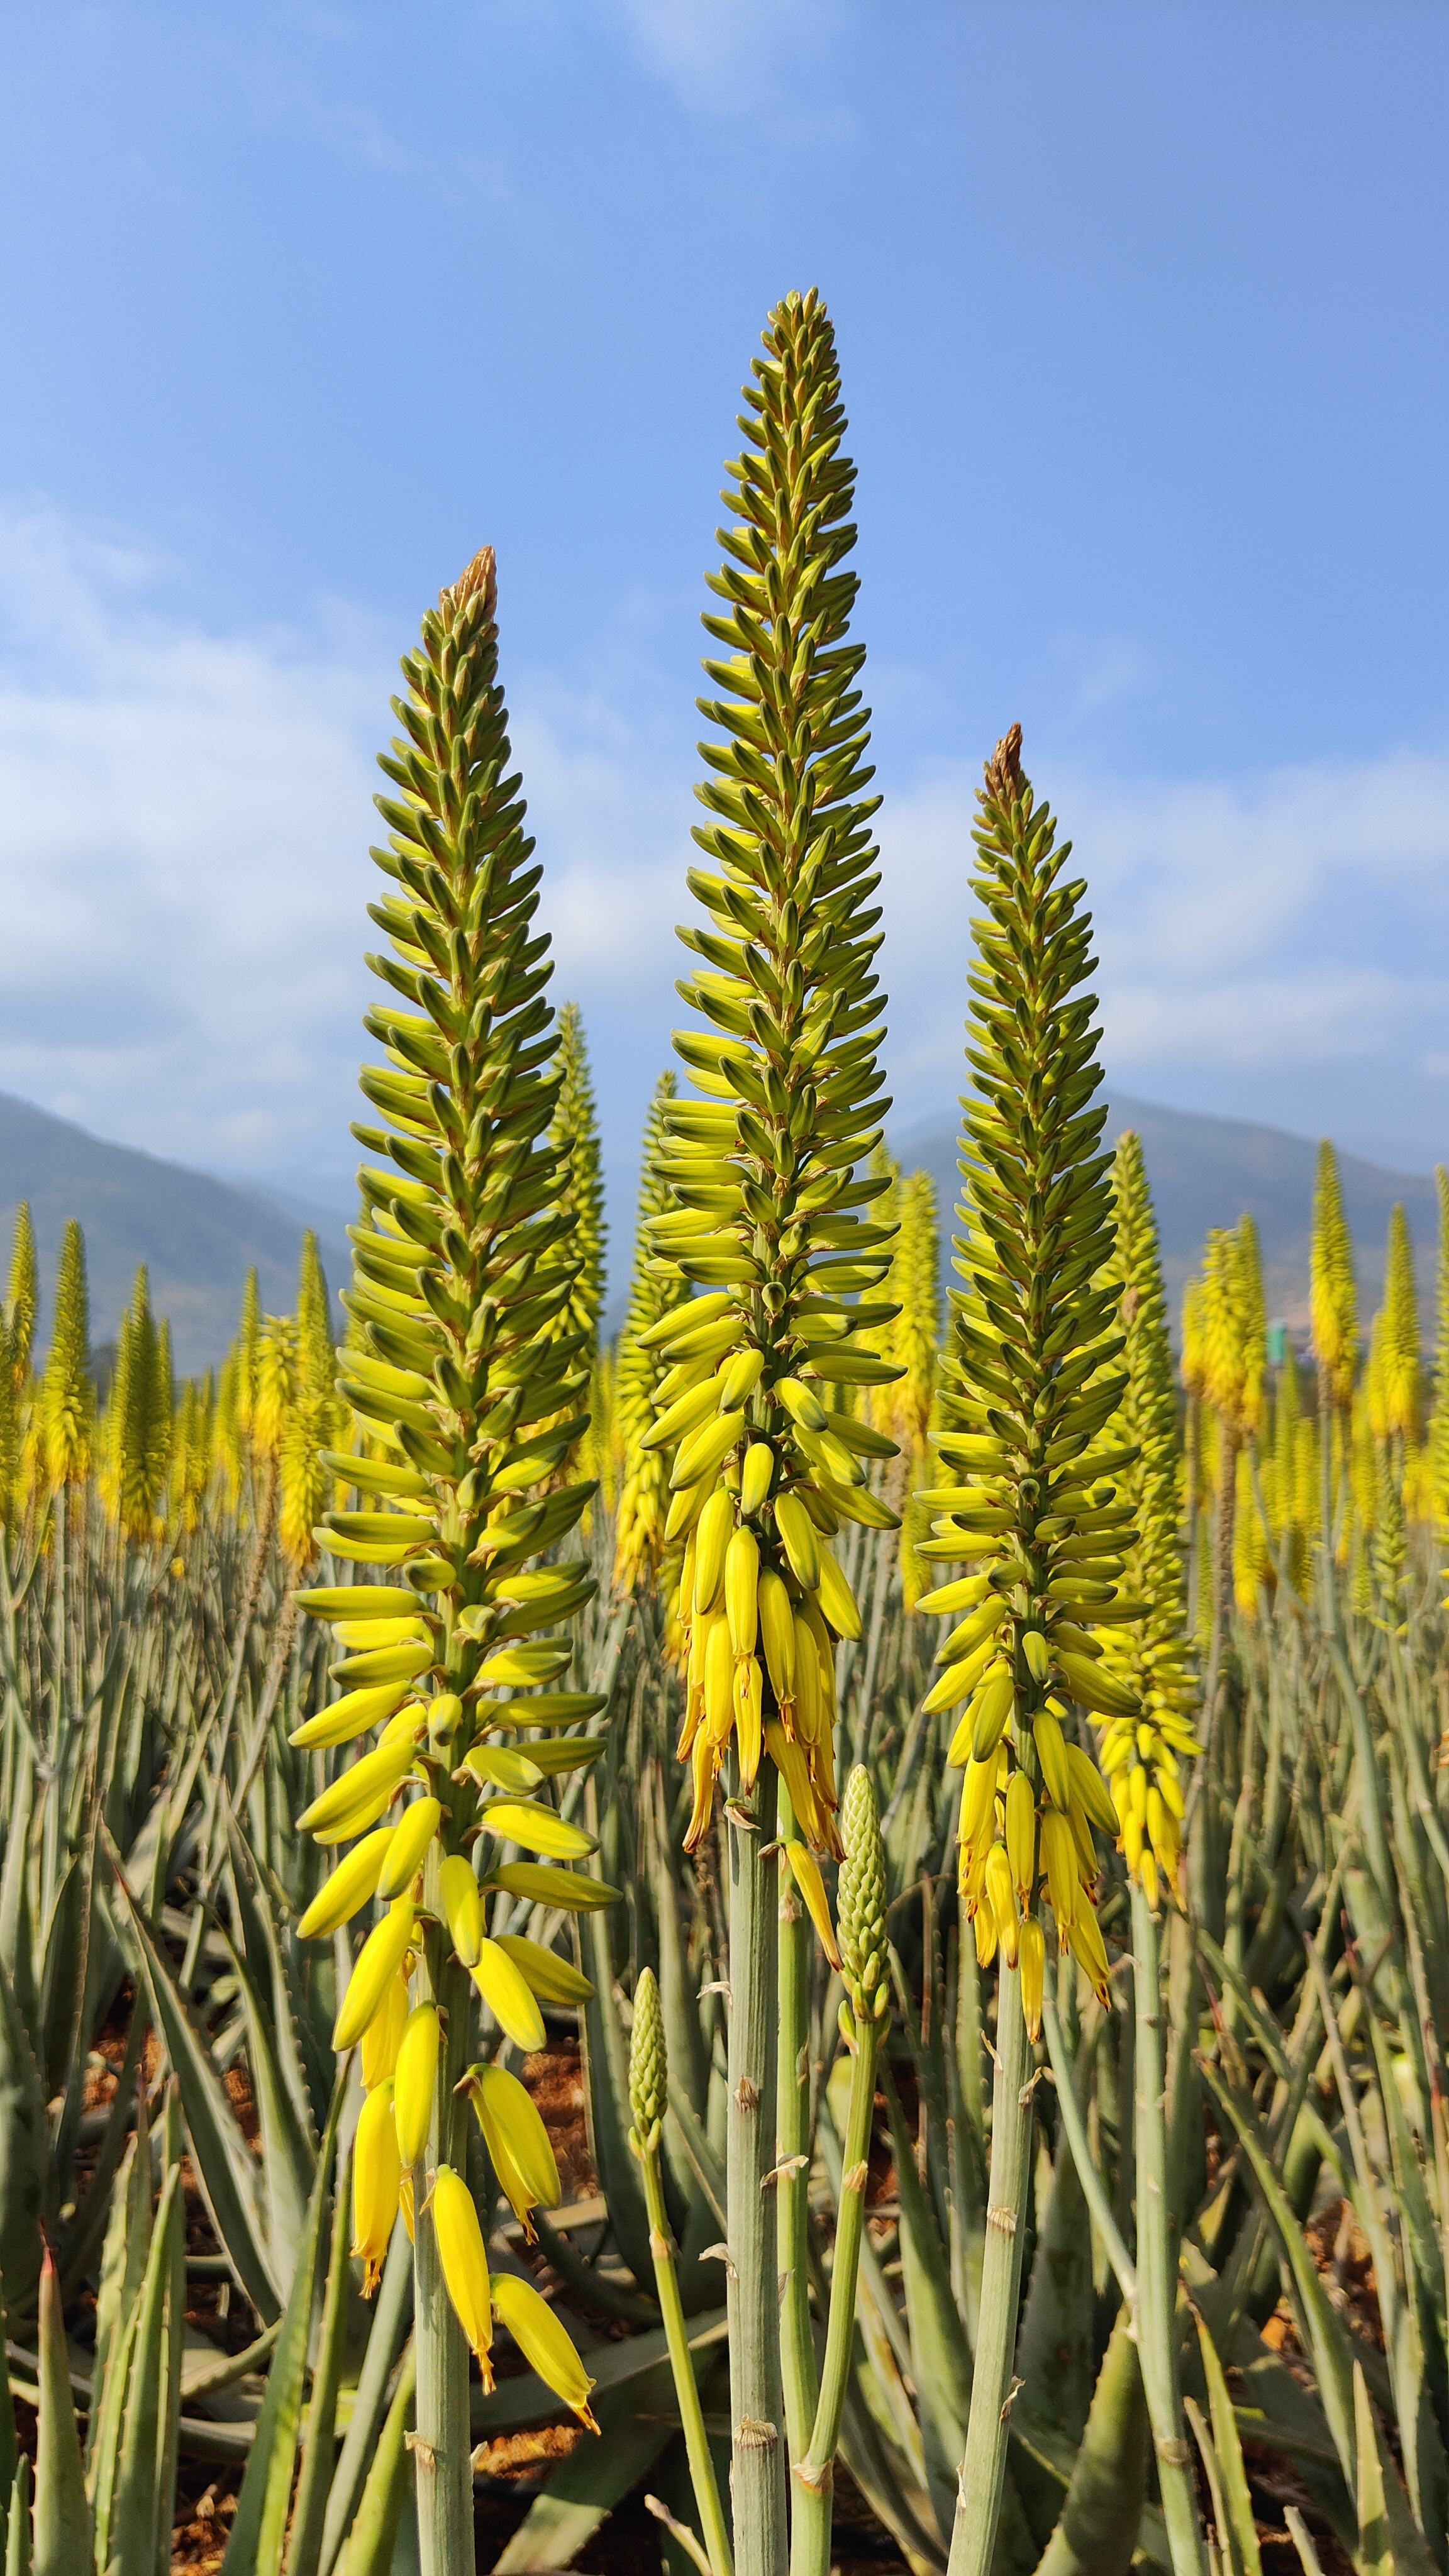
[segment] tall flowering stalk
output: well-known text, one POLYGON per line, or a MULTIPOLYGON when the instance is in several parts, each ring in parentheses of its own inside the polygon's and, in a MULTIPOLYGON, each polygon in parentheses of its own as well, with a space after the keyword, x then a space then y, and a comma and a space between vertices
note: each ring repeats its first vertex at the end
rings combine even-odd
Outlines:
POLYGON ((683 1276, 662 1277, 650 1248, 648 1227, 672 1205, 669 1185, 660 1168, 666 1153, 665 1109, 677 1094, 676 1076, 666 1070, 656 1086, 643 1139, 634 1270, 616 1357, 615 1409, 623 1467, 616 1521, 614 1583, 621 1593, 658 1577, 665 1550, 665 1530, 670 1511, 668 1454, 643 1444, 654 1426, 657 1392, 669 1366, 645 1337, 677 1311, 690 1292, 683 1276))
POLYGON ((1116 1832, 1117 1815, 1094 1759, 1075 1738, 1071 1703, 1112 1719, 1136 1717, 1138 1696, 1111 1668, 1098 1632, 1139 1615, 1117 1587, 1136 1529, 1129 1497, 1113 1479, 1134 1462, 1136 1446, 1102 1440, 1126 1392, 1118 1283, 1104 1275, 1115 1245, 1109 1156, 1098 1151, 1106 1109, 1091 1105, 1100 1082, 1084 882, 1062 877, 1069 851, 1020 768, 1020 727, 1013 727, 987 765, 976 830, 978 919, 966 1057, 974 1086, 961 1146, 967 1189, 935 1439, 949 1481, 925 1497, 937 1516, 922 1555, 977 1565, 920 1605, 956 1617, 927 1706, 962 1710, 948 1759, 964 1770, 959 1829, 960 1887, 982 1965, 1000 1959, 989 2205, 972 2402, 950 2557, 951 2576, 987 2576, 1002 2495, 1023 2241, 1030 2123, 1029 2044, 1041 2026, 1048 1923, 1105 1998, 1109 1966, 1091 1895, 1099 1868, 1093 1828, 1116 1832))
MULTIPOLYGON (((868 1487, 868 1460, 895 1455, 892 1440, 829 1404, 833 1388, 889 1383, 898 1370, 859 1339, 895 1307, 860 1300, 882 1278, 891 1232, 868 1213, 889 1182, 866 1169, 880 1133, 878 918, 866 711, 857 685, 865 648, 849 638, 853 488, 832 325, 814 291, 774 310, 749 384, 722 567, 710 582, 723 607, 704 621, 729 656, 704 666, 721 695, 700 703, 721 737, 700 747, 710 774, 698 793, 711 818, 693 835, 713 866, 689 876, 704 919, 680 933, 700 964, 681 991, 704 1023, 675 1037, 696 1096, 663 1102, 673 1206, 648 1227, 663 1273, 706 1292, 638 1337, 669 1362, 650 1444, 672 1454, 667 1537, 687 1540, 677 1599, 688 1681, 681 1754, 694 1768, 691 1846, 706 1833, 723 1771, 729 1878, 728 2286, 736 2560, 743 2576, 778 2576, 785 2562, 787 2510, 776 2217, 791 2236, 795 2165, 774 2190, 778 2062, 800 2009, 801 1953, 792 1925, 780 1931, 780 1844, 796 1844, 808 1882, 815 1852, 838 1854, 833 1638, 860 1635, 859 1611, 830 1546, 843 1522, 892 1528, 896 1518, 868 1487)), ((799 2105, 793 2057, 780 2135, 791 2135, 799 2105)), ((807 2295, 799 2263, 791 2296, 807 2295)))
POLYGON ((1110 1784, 1130 1886, 1135 2017, 1134 2142, 1138 2180, 1136 2333, 1142 2376, 1155 2443, 1160 2490, 1176 2576, 1201 2576, 1204 2560, 1178 2373, 1177 2224, 1170 2188, 1158 1911, 1161 1895, 1176 1901, 1186 1799, 1185 1765, 1201 1750, 1190 1718, 1198 1690, 1187 1635, 1187 1606, 1179 1534, 1176 1400, 1157 1232, 1140 1141, 1131 1131, 1118 1142, 1112 1177, 1114 1245, 1104 1274, 1118 1290, 1126 1377, 1119 1422, 1138 1450, 1121 1471, 1121 1486, 1137 1527, 1126 1570, 1140 1598, 1138 1617, 1100 1632, 1105 1659, 1137 1704, 1136 1714, 1112 1716, 1104 1729, 1100 1759, 1110 1784))
POLYGON ((1338 1521, 1346 1478, 1359 1339, 1354 1248, 1345 1213, 1336 1153, 1330 1140, 1319 1144, 1310 1250, 1310 1309, 1312 1342, 1317 1369, 1320 1436, 1320 1572, 1325 1621, 1331 1630, 1335 1620, 1333 1581, 1338 1521))
POLYGON ((591 1991, 555 1957, 500 1926, 513 1898, 573 1910, 611 1901, 613 1890, 564 1866, 595 1847, 536 1792, 589 1755, 578 1737, 538 1738, 598 1711, 598 1699, 561 1688, 573 1649, 559 1627, 595 1588, 580 1563, 537 1564, 577 1523, 594 1488, 554 1481, 586 1423, 590 1325, 567 1314, 576 1292, 567 1143, 546 1134, 560 1098, 546 940, 533 931, 538 886, 498 680, 493 553, 485 549, 426 618, 394 706, 402 731, 381 764, 395 791, 377 799, 390 836, 373 854, 389 885, 373 912, 389 948, 368 961, 386 990, 365 1023, 383 1053, 361 1084, 383 1124, 355 1129, 367 1150, 341 1389, 367 1437, 367 1454, 324 1453, 324 1467, 374 1497, 374 1508, 328 1512, 318 1537, 367 1573, 298 1597, 337 1628, 343 1696, 298 1730, 294 1744, 362 1747, 298 1820, 323 1844, 351 1845, 299 1928, 323 1938, 375 1899, 382 1909, 355 1962, 333 2036, 339 2051, 359 2045, 366 2097, 354 2160, 356 2251, 375 2281, 401 2207, 414 2233, 417 2369, 415 2464, 423 2576, 471 2576, 473 2554, 468 2393, 470 2348, 486 2387, 499 2322, 587 2423, 589 2378, 557 2319, 526 2282, 490 2278, 478 2216, 463 2176, 471 2104, 498 2182, 522 2219, 559 2194, 548 2138, 516 2077, 475 2057, 480 2018, 520 2051, 543 2044, 539 2002, 591 1991))

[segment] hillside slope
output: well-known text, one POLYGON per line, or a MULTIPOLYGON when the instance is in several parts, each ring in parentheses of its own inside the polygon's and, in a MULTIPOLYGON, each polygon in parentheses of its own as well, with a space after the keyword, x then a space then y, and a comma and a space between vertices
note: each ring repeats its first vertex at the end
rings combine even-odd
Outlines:
POLYGON ((78 1217, 86 1238, 93 1344, 113 1339, 140 1261, 148 1265, 154 1311, 170 1318, 177 1374, 194 1374, 220 1361, 235 1330, 245 1273, 256 1266, 264 1309, 280 1313, 294 1308, 301 1234, 308 1221, 314 1226, 333 1293, 347 1278, 344 1220, 289 1198, 271 1199, 133 1149, 109 1143, 16 1097, 0 1094, 0 1243, 6 1256, 16 1206, 28 1199, 36 1228, 41 1280, 38 1344, 46 1342, 57 1255, 66 1218, 78 1217))
MULTIPOLYGON (((1268 1308, 1299 1330, 1307 1325, 1309 1249, 1317 1145, 1267 1126, 1180 1111, 1142 1102, 1109 1084, 1108 1141, 1130 1127, 1140 1135, 1162 1238, 1164 1268, 1174 1313, 1185 1279, 1196 1266, 1208 1228, 1231 1225, 1250 1211, 1260 1228, 1268 1308)), ((1356 1245, 1361 1304, 1367 1310, 1381 1293, 1387 1225, 1392 1204, 1403 1202, 1414 1242, 1421 1306, 1431 1302, 1438 1235, 1436 1188, 1432 1177, 1404 1175, 1344 1154, 1339 1160, 1347 1215, 1356 1245)), ((892 1137, 892 1149, 907 1166, 931 1170, 943 1215, 959 1198, 955 1130, 932 1121, 892 1137)))

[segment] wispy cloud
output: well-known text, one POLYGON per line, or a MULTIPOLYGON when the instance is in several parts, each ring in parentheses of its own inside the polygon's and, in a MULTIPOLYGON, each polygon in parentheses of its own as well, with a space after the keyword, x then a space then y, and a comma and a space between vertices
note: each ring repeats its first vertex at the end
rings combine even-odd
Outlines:
POLYGON ((817 79, 807 101, 787 94, 786 73, 803 57, 818 65, 832 65, 836 40, 849 13, 849 0, 598 0, 603 23, 619 35, 641 67, 671 90, 681 105, 694 112, 729 113, 786 107, 793 119, 807 110, 813 122, 823 114, 837 120, 839 111, 829 105, 817 79))
MULTIPOLYGON (((218 634, 166 606, 168 569, 140 548, 34 511, 0 519, 0 920, 0 1084, 111 1136, 202 1166, 345 1194, 370 930, 373 753, 386 718, 395 643, 357 614, 320 615, 310 631, 218 634)), ((1250 782, 1111 781, 1056 766, 1048 751, 1038 759, 1091 886, 1108 1065, 1116 1080, 1149 1096, 1317 1129, 1407 1167, 1425 1167, 1449 1145, 1449 760, 1407 753, 1357 765, 1274 771, 1250 782)), ((540 673, 514 685, 514 740, 546 869, 542 918, 556 940, 555 995, 579 998, 590 1029, 609 1165, 624 1192, 651 1082, 667 1053, 693 815, 688 759, 606 672, 592 694, 568 694, 540 673)), ((890 1069, 898 1123, 948 1115, 961 1082, 973 775, 945 765, 888 793, 882 820, 890 1069)))
MULTIPOLYGON (((1444 1084, 1444 1034, 1449 1025, 1449 973, 1442 969, 1449 916, 1449 760, 1407 752, 1371 761, 1278 769, 1249 782, 1109 781, 1038 762, 1090 888, 1107 1061, 1115 1077, 1152 1094, 1297 1125, 1309 1086, 1317 1103, 1311 1118, 1360 1148, 1423 1161, 1444 1149, 1449 1110, 1444 1084)), ((892 992, 909 997, 909 1043, 896 1062, 914 1114, 924 1114, 923 1089, 955 1081, 959 1064, 967 866, 975 776, 953 767, 888 803, 882 824, 890 894, 892 992)))
POLYGON ((384 664, 361 632, 218 637, 155 607, 162 568, 134 550, 39 513, 0 521, 0 800, 6 820, 0 965, 0 1084, 114 1137, 215 1169, 312 1175, 336 1159, 330 1139, 351 1115, 340 1065, 361 982, 353 967, 366 897, 369 780, 361 727, 385 702, 384 664))

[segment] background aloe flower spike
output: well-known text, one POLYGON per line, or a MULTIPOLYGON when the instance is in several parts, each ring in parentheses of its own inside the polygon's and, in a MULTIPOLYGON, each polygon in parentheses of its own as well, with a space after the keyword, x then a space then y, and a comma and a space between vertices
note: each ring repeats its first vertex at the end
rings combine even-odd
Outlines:
MULTIPOLYGON (((543 2044, 539 2001, 569 1972, 532 1942, 496 1940, 518 1900, 569 1912, 612 1901, 614 1890, 572 1869, 596 1844, 550 1804, 545 1781, 593 1757, 585 1742, 536 1763, 488 1746, 500 1732, 566 1728, 599 1713, 601 1698, 561 1688, 573 1655, 564 1624, 596 1589, 584 1562, 538 1563, 576 1528, 595 1486, 568 1473, 588 1426, 600 1249, 598 1192, 559 1114, 588 1108, 581 1032, 570 1022, 563 1063, 548 1002, 547 940, 532 934, 539 878, 510 761, 497 658, 494 556, 485 548, 427 618, 394 707, 402 731, 383 759, 388 844, 372 852, 390 889, 372 911, 390 946, 369 961, 386 991, 366 1021, 384 1056, 361 1083, 382 1124, 354 1130, 375 1159, 364 1165, 341 1393, 357 1417, 358 1446, 324 1463, 373 1506, 329 1510, 317 1535, 333 1555, 388 1576, 304 1591, 301 1606, 345 1631, 344 1698, 293 1735, 302 1748, 355 1743, 381 1724, 382 1742, 348 1760, 299 1821, 329 1842, 372 1831, 364 1860, 344 1859, 306 1918, 319 1937, 376 1896, 391 1906, 365 1942, 337 2021, 338 2048, 362 2041, 369 2092, 358 2234, 373 2261, 384 2199, 411 2200, 415 2236, 418 2436, 431 2467, 417 2488, 425 2576, 452 2576, 471 2552, 468 2344, 486 2371, 492 2320, 476 2214, 464 2180, 467 2101, 459 2098, 477 2007, 520 2049, 543 2044)), ((553 2360, 562 2394, 586 2416, 587 2378, 554 2351, 553 2319, 508 2292, 531 2346, 553 2360)), ((553 2195, 531 2130, 511 2159, 500 2129, 498 2165, 528 2209, 553 2195)))

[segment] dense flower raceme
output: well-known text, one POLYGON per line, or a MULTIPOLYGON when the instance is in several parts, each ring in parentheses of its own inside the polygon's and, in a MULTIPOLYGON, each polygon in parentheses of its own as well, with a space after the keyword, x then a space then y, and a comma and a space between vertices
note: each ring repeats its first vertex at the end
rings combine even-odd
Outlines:
POLYGON ((856 686, 864 649, 846 638, 857 578, 841 566, 855 539, 833 330, 814 293, 776 308, 745 396, 747 451, 733 467, 735 525, 720 534, 726 560, 712 583, 726 610, 704 621, 729 654, 704 666, 723 696, 700 703, 725 739, 701 747, 712 776, 698 791, 713 819, 694 833, 717 872, 690 871, 706 923, 680 933, 702 966, 679 990, 710 1027, 678 1033, 675 1043, 698 1097, 660 1100, 672 1207, 648 1221, 661 1277, 705 1291, 637 1335, 665 1363, 649 1445, 672 1454, 667 1538, 687 1540, 676 1598, 688 1687, 680 1751, 695 1771, 690 1845, 704 1834, 724 1753, 733 1745, 746 1795, 765 1757, 777 1764, 800 1831, 815 1848, 836 1854, 833 1639, 859 1635, 859 1613, 829 1543, 845 1520, 892 1528, 896 1517, 871 1488, 871 1463, 895 1456, 895 1441, 830 1402, 834 1391, 889 1383, 901 1372, 859 1339, 896 1309, 859 1300, 882 1279, 892 1232, 866 1213, 890 1183, 866 1169, 880 1134, 878 939, 865 709, 856 686))
MULTIPOLYGON (((587 1997, 588 1981, 533 1941, 493 1928, 496 1907, 514 1899, 573 1912, 612 1901, 616 1891, 568 1867, 596 1845, 549 1802, 545 1784, 594 1760, 600 1739, 563 1731, 599 1713, 600 1699, 562 1687, 573 1649, 560 1627, 595 1589, 584 1562, 537 1563, 576 1527, 594 1487, 559 1479, 586 1426, 596 1239, 576 1252, 578 1173, 557 1116, 561 1089, 544 938, 532 934, 538 880, 509 753, 497 662, 493 558, 485 551, 426 619, 395 707, 402 731, 382 765, 396 792, 377 799, 391 837, 374 855, 390 889, 373 911, 390 949, 369 961, 387 991, 366 1021, 385 1058, 361 1082, 383 1124, 354 1131, 376 1159, 364 1167, 341 1391, 359 1423, 360 1451, 326 1453, 325 1468, 372 1499, 370 1508, 332 1510, 318 1534, 333 1555, 387 1575, 301 1593, 302 1607, 335 1625, 343 1695, 296 1731, 295 1744, 360 1748, 298 1821, 322 1843, 350 1846, 299 1928, 322 1937, 374 1901, 381 1910, 357 1957, 333 2034, 339 2051, 360 2044, 367 2099, 356 2152, 356 2246, 374 2280, 397 2214, 434 2227, 447 2288, 486 2377, 494 2313, 586 2420, 588 2380, 546 2304, 526 2283, 489 2281, 476 2212, 448 2154, 455 2089, 473 2101, 498 2181, 522 2220, 559 2196, 552 2153, 526 2092, 506 2071, 474 2065, 456 2089, 440 2082, 443 2046, 468 2059, 439 1997, 467 2012, 469 1984, 489 2023, 520 2051, 543 2044, 541 2001, 587 1997)), ((587 1091, 571 1029, 573 1088, 587 1091)))
POLYGON ((960 1884, 983 1964, 1000 1950, 1019 1971, 1028 2027, 1039 2025, 1045 1962, 1042 1904, 1049 1904, 1057 1936, 1104 1995, 1109 1967, 1091 1895, 1099 1870, 1094 1831, 1118 1832, 1118 1815, 1094 1758, 1074 1736, 1071 1703, 1121 1724, 1140 1718, 1140 1698, 1103 1654, 1102 1630, 1139 1620, 1144 1605, 1117 1590, 1137 1529, 1123 1477, 1140 1455, 1136 1443, 1102 1443, 1130 1382, 1123 1370, 1109 1157, 1098 1150, 1106 1109, 1090 1105, 1100 1083, 1082 883, 1060 875, 1069 851, 1020 770, 1017 728, 988 764, 976 837, 978 918, 968 1063, 974 1084, 962 1144, 965 1203, 936 1443, 950 1481, 924 1497, 936 1517, 923 1557, 977 1564, 920 1605, 956 1617, 927 1706, 962 1710, 948 1758, 964 1769, 959 1830, 960 1884))

